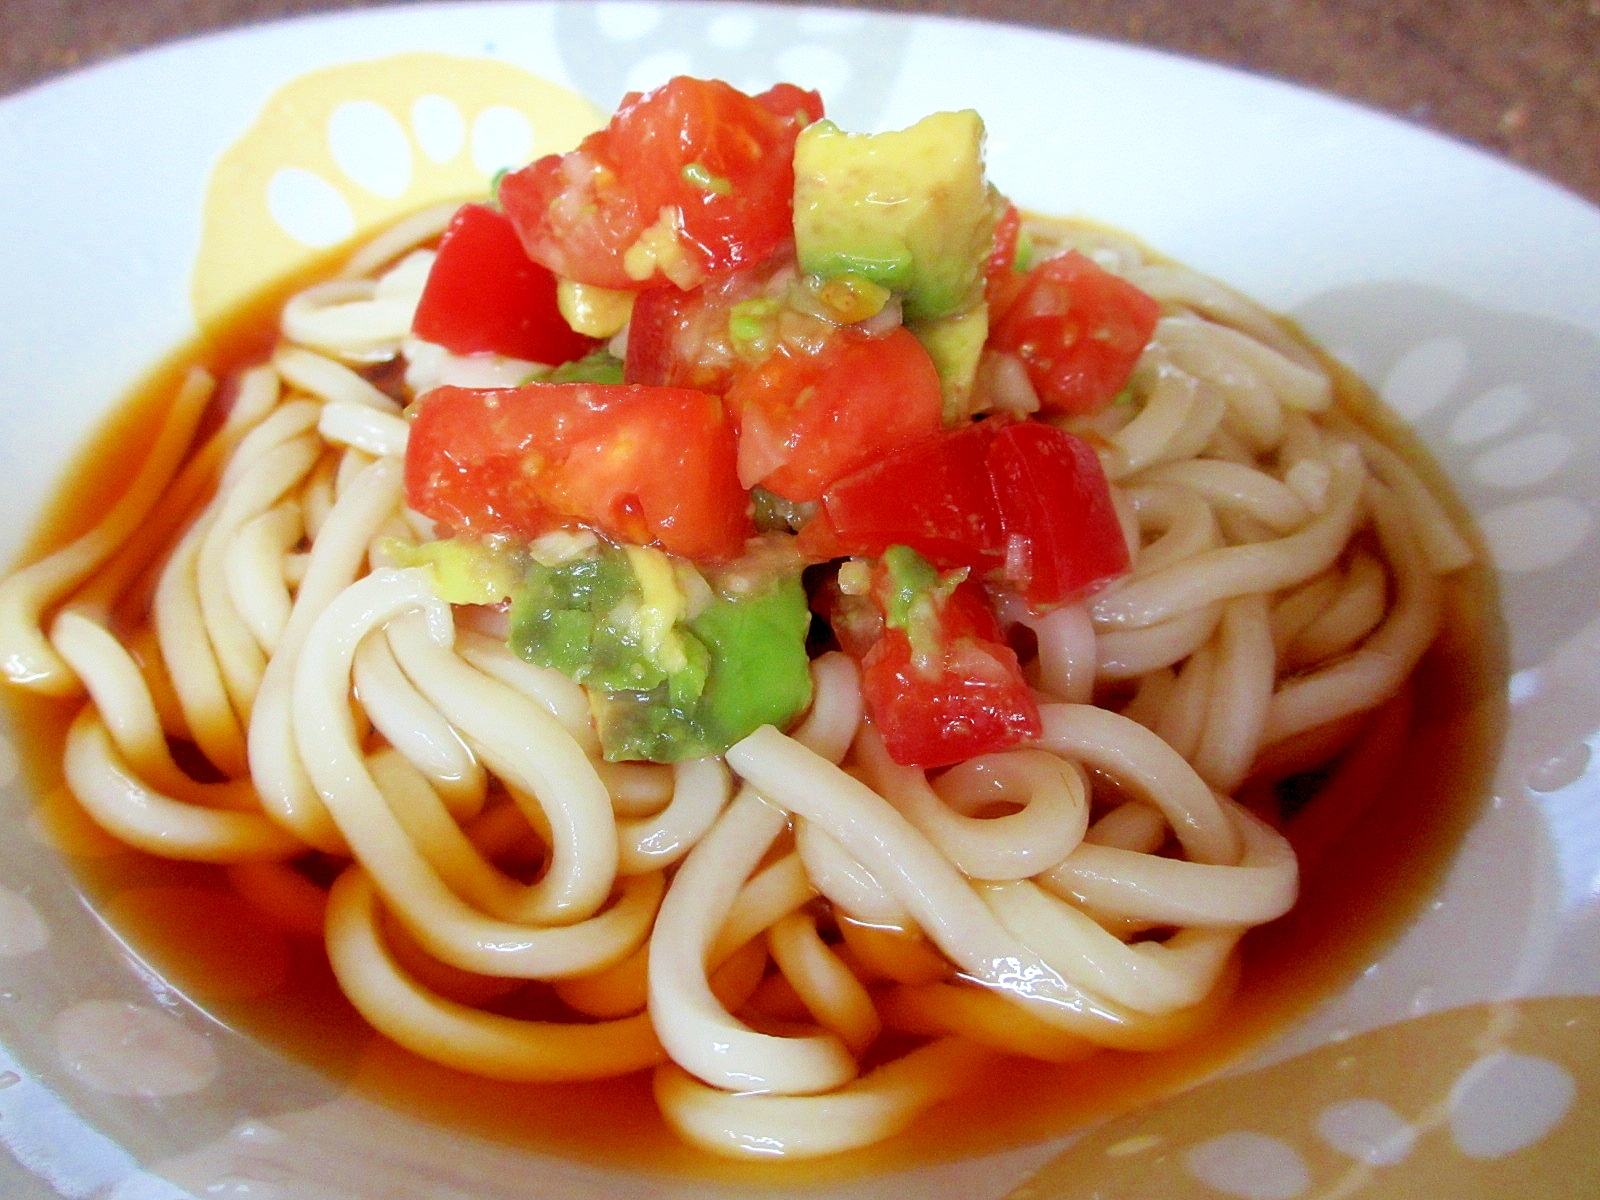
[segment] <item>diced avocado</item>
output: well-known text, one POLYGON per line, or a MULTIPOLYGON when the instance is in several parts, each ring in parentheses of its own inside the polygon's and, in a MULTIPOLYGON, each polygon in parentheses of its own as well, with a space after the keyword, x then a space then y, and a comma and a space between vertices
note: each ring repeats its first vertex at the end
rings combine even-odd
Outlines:
POLYGON ((696 574, 696 613, 679 576, 684 565, 651 548, 607 547, 552 568, 534 563, 512 601, 511 646, 525 660, 560 670, 586 687, 606 758, 668 762, 720 752, 763 723, 788 724, 810 701, 810 675, 805 640, 810 618, 798 573, 774 577, 749 595, 712 594, 696 574))
POLYGON ((947 427, 953 427, 972 415, 971 393, 980 357, 988 336, 988 306, 981 302, 971 309, 913 325, 912 330, 928 352, 940 379, 944 422, 947 427))
POLYGON ((854 273, 901 294, 907 323, 935 319, 981 302, 983 270, 991 250, 996 216, 983 170, 983 123, 974 111, 934 113, 905 130, 866 135, 846 133, 825 119, 803 129, 796 144, 794 217, 797 254, 803 271, 825 277, 854 273))
POLYGON ((544 382, 557 383, 573 382, 577 383, 618 384, 623 383, 623 363, 605 349, 599 349, 582 358, 558 365, 542 378, 544 382))
POLYGON ((805 643, 811 620, 806 597, 798 574, 776 580, 764 591, 738 598, 720 597, 690 623, 690 629, 711 654, 710 675, 697 718, 712 742, 724 748, 766 723, 784 727, 809 705, 811 694, 810 665, 805 643))
POLYGON ((436 595, 450 604, 475 605, 495 604, 510 596, 521 580, 523 565, 522 557, 506 548, 464 538, 450 538, 414 544, 396 538, 386 542, 384 549, 399 566, 426 568, 430 577, 430 586, 436 595))
POLYGON ((884 309, 893 294, 888 288, 863 276, 851 272, 823 279, 816 289, 816 297, 829 317, 841 323, 854 323, 871 319, 884 309))
POLYGON ((557 285, 557 303, 561 315, 575 332, 591 337, 609 339, 628 324, 637 292, 618 290, 561 278, 557 285))
POLYGON ((594 678, 620 684, 632 683, 650 686, 665 680, 665 672, 645 661, 627 641, 627 625, 611 618, 626 607, 636 609, 638 590, 626 558, 619 554, 590 554, 555 567, 532 564, 512 599, 510 636, 512 648, 527 661, 554 668, 581 682, 594 678))
POLYGON ((887 547, 882 557, 888 584, 885 607, 885 618, 889 625, 904 630, 910 628, 914 606, 931 594, 939 582, 939 573, 924 557, 908 546, 897 544, 887 547))
POLYGON ((940 614, 957 588, 969 575, 965 568, 941 573, 924 557, 908 546, 898 544, 887 547, 881 559, 888 580, 884 601, 884 619, 887 626, 904 630, 909 643, 912 663, 925 670, 934 670, 941 657, 944 639, 940 614))

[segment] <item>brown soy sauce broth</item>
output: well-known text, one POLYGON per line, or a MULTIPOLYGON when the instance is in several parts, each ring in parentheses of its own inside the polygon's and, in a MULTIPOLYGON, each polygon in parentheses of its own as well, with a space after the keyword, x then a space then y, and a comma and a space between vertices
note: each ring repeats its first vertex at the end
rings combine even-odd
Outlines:
MULTIPOLYGON (((286 935, 232 894, 224 870, 128 853, 72 859, 80 891, 151 968, 215 1019, 363 1093, 426 1120, 539 1151, 624 1169, 756 1183, 812 1183, 978 1155, 1056 1135, 1172 1095, 1266 1042, 1377 960, 1438 887, 1454 852, 1485 799, 1504 727, 1507 648, 1493 576, 1481 561, 1447 581, 1444 631, 1417 671, 1409 710, 1369 724, 1381 778, 1362 788, 1363 809, 1329 814, 1316 796, 1287 825, 1290 841, 1313 840, 1315 855, 1303 866, 1301 900, 1291 913, 1245 938, 1239 989, 1221 1022, 1185 1046, 1153 1055, 1107 1051, 1070 1066, 1002 1058, 976 1088, 922 1116, 909 1132, 876 1146, 801 1165, 724 1163, 680 1143, 656 1112, 648 1073, 590 1084, 512 1085, 479 1079, 421 1060, 372 1033, 339 992, 318 939, 286 935)), ((322 262, 249 306, 202 344, 175 356, 155 371, 97 432, 66 478, 31 543, 32 557, 75 536, 108 506, 153 436, 162 407, 189 364, 202 363, 219 377, 268 355, 283 299, 327 268, 322 262)), ((74 706, 5 691, 23 740, 34 795, 45 797, 61 787, 60 748, 74 706)), ((1349 374, 1334 366, 1343 406, 1398 446, 1436 487, 1443 480, 1416 443, 1349 374)), ((1465 512, 1452 499, 1451 513, 1467 528, 1465 512)))

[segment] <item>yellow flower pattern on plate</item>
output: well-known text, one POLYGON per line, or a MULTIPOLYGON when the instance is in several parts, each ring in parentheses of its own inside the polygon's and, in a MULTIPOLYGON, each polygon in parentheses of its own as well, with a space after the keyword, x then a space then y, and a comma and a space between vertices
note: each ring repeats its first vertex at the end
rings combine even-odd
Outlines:
POLYGON ((331 67, 301 76, 274 93, 251 128, 218 159, 205 198, 201 243, 192 282, 192 303, 199 327, 206 331, 251 296, 305 262, 309 255, 356 237, 432 202, 485 195, 499 169, 519 166, 540 155, 569 149, 603 119, 593 105, 577 94, 503 61, 418 52, 331 67))

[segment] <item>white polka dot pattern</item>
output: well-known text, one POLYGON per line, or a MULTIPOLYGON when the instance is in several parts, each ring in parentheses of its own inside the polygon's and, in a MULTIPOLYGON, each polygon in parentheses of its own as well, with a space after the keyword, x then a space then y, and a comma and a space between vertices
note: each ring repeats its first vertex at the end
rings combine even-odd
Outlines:
POLYGON ((220 1068, 215 1053, 206 1038, 180 1024, 176 1018, 150 1006, 119 1001, 91 1000, 75 1004, 57 1016, 52 1029, 58 1061, 71 1077, 96 1091, 112 1095, 145 1098, 165 1098, 198 1092, 214 1080, 220 1068))
POLYGON ((1317 1131, 1324 1141, 1343 1154, 1371 1166, 1389 1166, 1401 1162, 1412 1152, 1418 1132, 1388 1104, 1377 1099, 1354 1099, 1327 1108, 1317 1117, 1317 1131))
POLYGON ((1500 1051, 1480 1058, 1457 1080, 1448 1100, 1450 1129, 1460 1152, 1476 1159, 1498 1159, 1538 1143, 1566 1115, 1576 1097, 1576 1085, 1570 1073, 1562 1066, 1544 1057, 1500 1051))
POLYGON ((31 899, 11 889, 0 886, 0 958, 17 958, 36 953, 49 943, 49 929, 31 899))
POLYGON ((1299 1152, 1281 1139, 1254 1132, 1233 1132, 1216 1137, 1192 1147, 1185 1155, 1186 1165, 1193 1175, 1216 1190, 1240 1200, 1293 1200, 1310 1188, 1310 1174, 1299 1152))

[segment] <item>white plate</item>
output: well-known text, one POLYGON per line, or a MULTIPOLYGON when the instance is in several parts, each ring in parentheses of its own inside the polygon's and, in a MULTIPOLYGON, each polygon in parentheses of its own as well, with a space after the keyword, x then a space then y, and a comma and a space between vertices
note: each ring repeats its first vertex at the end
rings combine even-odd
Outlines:
MULTIPOLYGON (((9 558, 72 448, 125 389, 229 294, 353 219, 364 223, 569 137, 590 117, 581 103, 517 95, 525 71, 609 109, 623 92, 685 71, 752 85, 787 79, 824 90, 831 115, 851 129, 899 127, 936 108, 977 107, 989 124, 991 176, 1024 206, 1100 218, 1290 314, 1364 373, 1422 433, 1480 520, 1502 572, 1513 663, 1511 729, 1494 793, 1436 901, 1384 959, 1242 1074, 1078 1141, 1025 1148, 981 1161, 840 1186, 831 1196, 1002 1196, 1042 1166, 1038 1195, 1068 1195, 1087 1178, 1170 1196, 1408 1195, 1573 1194, 1593 1179, 1600 1004, 1600 811, 1589 757, 1600 733, 1600 444, 1592 409, 1600 392, 1600 211, 1499 161, 1385 118, 1283 85, 1138 50, 1018 28, 792 7, 532 3, 416 6, 266 26, 157 49, 0 101, 0 279, 0 476, 7 480, 0 552, 9 558), (226 196, 208 188, 225 151, 234 170, 226 196)), ((527 1161, 319 1091, 265 1053, 228 1038, 153 979, 72 901, 62 868, 31 836, 0 838, 0 1138, 20 1164, 0 1167, 4 1193, 153 1199, 202 1194, 283 1198, 388 1195, 423 1162, 435 1191, 484 1195, 604 1196, 612 1186, 588 1167, 527 1161), (86 1002, 115 1002, 193 1055, 195 1087, 158 1101, 125 1097, 58 1057, 56 1020, 86 1002)), ((31 827, 12 742, 0 740, 4 810, 14 831, 31 827)))

